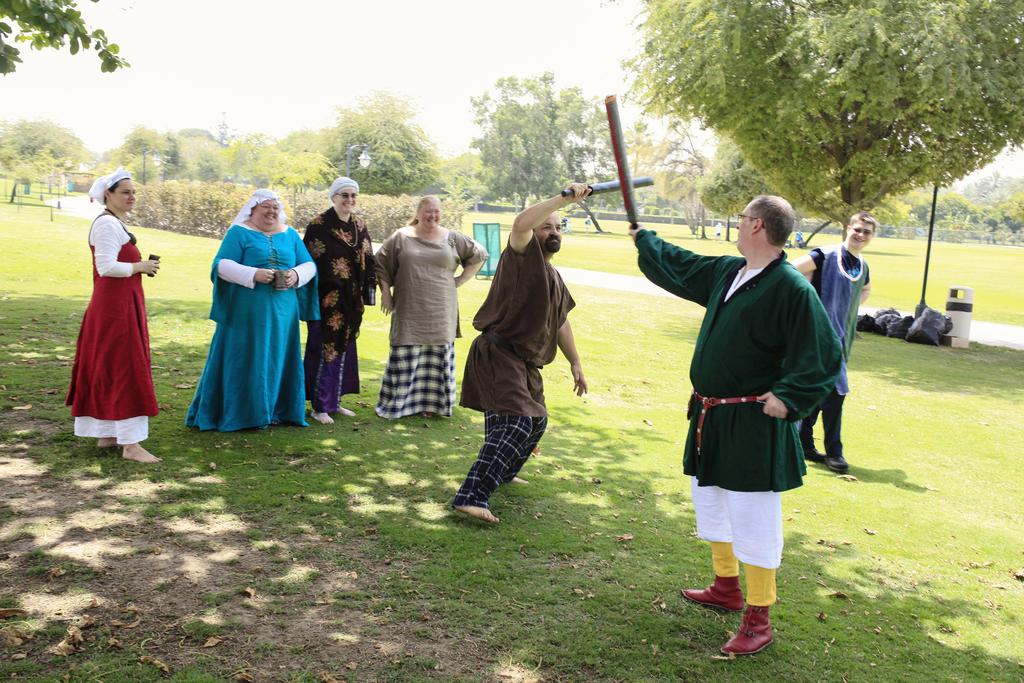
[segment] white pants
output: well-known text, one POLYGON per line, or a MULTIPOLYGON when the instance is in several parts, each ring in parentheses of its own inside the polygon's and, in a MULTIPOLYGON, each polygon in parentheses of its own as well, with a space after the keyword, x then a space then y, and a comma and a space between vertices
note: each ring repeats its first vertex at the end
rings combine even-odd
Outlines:
POLYGON ((126 445, 138 443, 148 438, 148 416, 143 415, 119 420, 104 420, 86 416, 75 417, 74 432, 76 436, 98 438, 115 438, 118 445, 126 445))
POLYGON ((732 491, 713 486, 699 486, 696 477, 691 477, 691 495, 695 510, 698 536, 707 542, 732 542, 734 554, 741 562, 768 569, 774 569, 780 566, 783 547, 781 492, 742 492, 732 491))

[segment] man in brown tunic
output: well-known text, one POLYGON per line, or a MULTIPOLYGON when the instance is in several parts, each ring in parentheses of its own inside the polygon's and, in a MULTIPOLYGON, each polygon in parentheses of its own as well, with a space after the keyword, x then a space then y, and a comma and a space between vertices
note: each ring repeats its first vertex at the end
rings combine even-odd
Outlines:
POLYGON ((494 524, 500 520, 489 511, 489 496, 501 485, 518 479, 518 472, 540 440, 548 424, 540 368, 554 360, 557 345, 570 364, 576 394, 581 396, 588 390, 567 316, 575 304, 557 271, 550 264, 551 258, 561 247, 561 224, 555 210, 584 198, 590 191, 585 184, 573 183, 568 197, 559 195, 529 207, 515 218, 507 247, 502 254, 487 297, 472 323, 481 332, 470 348, 464 373, 460 405, 485 413, 485 439, 477 458, 452 503, 453 509, 494 524))

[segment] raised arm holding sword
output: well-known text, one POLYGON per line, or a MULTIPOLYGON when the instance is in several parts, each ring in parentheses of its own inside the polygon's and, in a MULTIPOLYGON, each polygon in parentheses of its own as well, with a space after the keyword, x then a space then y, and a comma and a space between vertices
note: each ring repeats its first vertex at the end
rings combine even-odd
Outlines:
POLYGON ((779 196, 754 197, 739 217, 737 247, 742 257, 705 257, 669 243, 637 224, 615 97, 609 97, 606 104, 631 235, 639 252, 638 265, 647 278, 667 291, 706 307, 690 367, 689 428, 685 444, 684 473, 691 476, 691 491, 699 537, 710 542, 715 579, 710 588, 683 591, 688 600, 720 610, 744 612, 741 628, 720 650, 726 654, 741 655, 758 653, 774 641, 768 611, 776 598, 776 570, 780 565, 783 546, 781 492, 800 486, 805 469, 796 421, 810 412, 833 388, 840 365, 840 348, 819 299, 807 280, 786 259, 783 247, 796 221, 791 205, 779 196), (739 584, 739 561, 745 565, 746 598, 739 584))

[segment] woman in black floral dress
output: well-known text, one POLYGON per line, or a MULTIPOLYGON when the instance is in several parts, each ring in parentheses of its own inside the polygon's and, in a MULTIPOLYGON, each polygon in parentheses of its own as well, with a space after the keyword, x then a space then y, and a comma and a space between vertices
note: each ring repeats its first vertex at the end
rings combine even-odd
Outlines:
POLYGON ((333 423, 331 412, 353 417, 353 412, 340 405, 341 395, 358 393, 360 389, 356 343, 365 305, 374 305, 375 269, 371 238, 362 220, 353 214, 359 190, 358 184, 350 178, 340 177, 333 182, 328 193, 333 206, 314 218, 307 227, 303 241, 317 265, 321 320, 307 322, 308 331, 304 361, 307 399, 312 403, 312 418, 323 424, 333 423))

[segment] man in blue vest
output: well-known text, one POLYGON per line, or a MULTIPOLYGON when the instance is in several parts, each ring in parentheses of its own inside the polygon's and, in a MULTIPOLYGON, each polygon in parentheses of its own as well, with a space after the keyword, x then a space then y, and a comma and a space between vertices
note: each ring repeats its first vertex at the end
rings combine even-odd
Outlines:
POLYGON ((870 243, 878 228, 878 221, 864 210, 852 216, 846 228, 846 237, 843 243, 830 247, 813 249, 809 254, 793 261, 793 265, 808 278, 821 299, 843 351, 843 362, 835 387, 820 405, 801 423, 800 436, 806 460, 823 464, 836 473, 847 473, 849 466, 844 456, 841 438, 841 423, 843 402, 849 391, 847 365, 855 333, 859 306, 866 301, 870 293, 870 279, 868 265, 861 255, 862 250, 870 243), (825 453, 818 452, 814 443, 813 431, 819 412, 823 417, 825 453))

